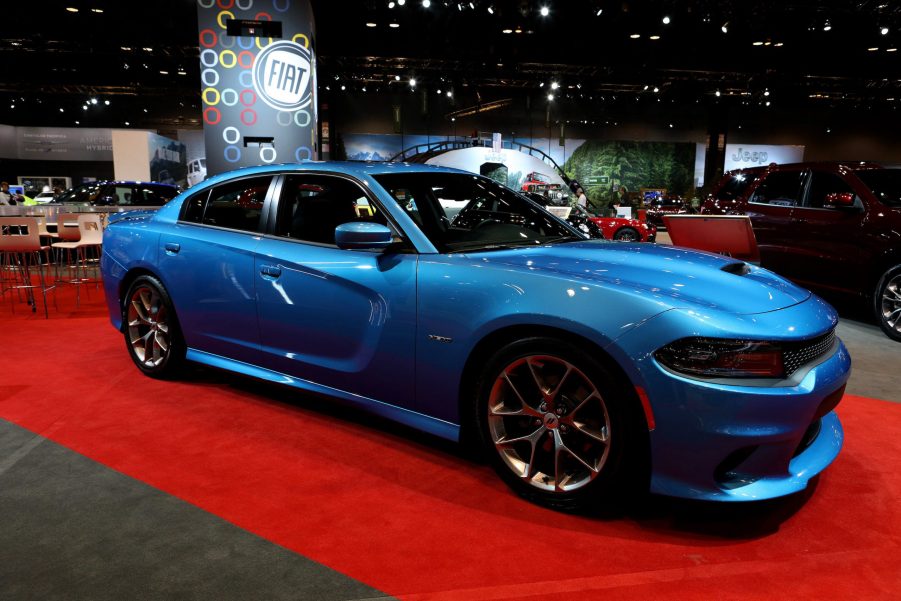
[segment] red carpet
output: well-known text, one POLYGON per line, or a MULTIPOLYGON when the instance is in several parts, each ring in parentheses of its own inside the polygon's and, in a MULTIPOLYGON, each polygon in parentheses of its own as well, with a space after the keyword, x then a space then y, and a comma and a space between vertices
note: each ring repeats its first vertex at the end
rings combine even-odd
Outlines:
POLYGON ((518 499, 504 487, 486 466, 460 458, 454 447, 357 414, 345 418, 322 403, 280 389, 203 370, 190 381, 165 384, 140 376, 105 316, 66 321, 11 317, 8 308, 0 314, 0 346, 4 359, 0 378, 0 416, 359 580, 405 599, 775 599, 896 599, 901 582, 901 490, 901 405, 847 396, 839 408, 847 436, 845 449, 810 494, 774 503, 723 507, 654 498, 646 506, 617 517, 576 517, 545 510, 518 499))

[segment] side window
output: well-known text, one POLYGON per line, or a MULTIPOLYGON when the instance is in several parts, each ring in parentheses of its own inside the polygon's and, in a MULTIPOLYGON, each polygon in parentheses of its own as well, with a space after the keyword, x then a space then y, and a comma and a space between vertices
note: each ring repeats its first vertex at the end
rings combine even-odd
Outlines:
POLYGON ((362 188, 352 181, 333 176, 296 174, 287 176, 282 189, 275 235, 309 242, 335 245, 335 228, 343 223, 360 221, 387 224, 387 220, 378 207, 371 203, 362 188))
POLYGON ((244 231, 257 231, 264 201, 272 178, 269 175, 243 179, 214 187, 209 193, 203 192, 188 199, 182 220, 244 231))
POLYGON ((824 208, 826 195, 833 193, 853 193, 852 187, 836 174, 824 172, 814 172, 811 181, 805 206, 809 208, 824 208))
POLYGON ((767 204, 792 207, 800 204, 802 186, 806 172, 800 171, 778 171, 768 174, 762 183, 758 186, 750 200, 751 203, 767 204))
POLYGON ((747 187, 754 181, 755 177, 753 173, 747 173, 741 172, 735 174, 717 191, 716 196, 720 200, 733 200, 741 196, 747 187))
POLYGON ((164 189, 166 188, 148 188, 150 187, 141 189, 141 191, 143 198, 142 204, 146 206, 161 206, 170 200, 176 195, 174 190, 164 189))

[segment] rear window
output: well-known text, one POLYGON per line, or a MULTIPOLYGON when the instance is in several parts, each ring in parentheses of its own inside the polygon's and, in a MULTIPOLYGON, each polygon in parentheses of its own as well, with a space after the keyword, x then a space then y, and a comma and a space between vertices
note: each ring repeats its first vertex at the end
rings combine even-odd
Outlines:
POLYGON ((901 170, 897 169, 876 169, 872 170, 864 170, 854 172, 857 176, 873 193, 882 204, 892 207, 901 207, 901 170))

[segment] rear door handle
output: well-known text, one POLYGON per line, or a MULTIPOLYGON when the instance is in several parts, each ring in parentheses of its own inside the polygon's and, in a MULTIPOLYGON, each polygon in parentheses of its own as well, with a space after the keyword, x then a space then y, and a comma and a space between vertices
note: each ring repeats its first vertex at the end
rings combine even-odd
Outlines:
POLYGON ((281 270, 279 267, 268 265, 263 265, 260 270, 260 273, 265 276, 275 279, 281 275, 281 270))
POLYGON ((173 255, 177 254, 180 250, 180 245, 177 243, 166 243, 164 247, 167 254, 173 255))

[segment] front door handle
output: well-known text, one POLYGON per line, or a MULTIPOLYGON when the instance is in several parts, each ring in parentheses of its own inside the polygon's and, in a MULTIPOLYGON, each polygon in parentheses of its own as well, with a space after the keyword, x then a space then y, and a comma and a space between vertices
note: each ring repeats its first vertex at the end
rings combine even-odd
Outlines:
POLYGON ((278 278, 281 274, 281 270, 278 266, 264 265, 260 268, 260 273, 264 276, 269 277, 274 279, 278 278))
POLYGON ((175 255, 180 251, 180 245, 177 243, 166 243, 164 246, 166 254, 175 255))

